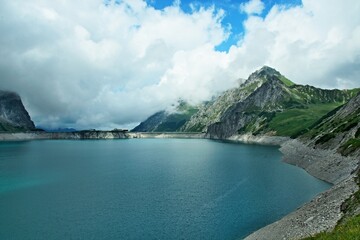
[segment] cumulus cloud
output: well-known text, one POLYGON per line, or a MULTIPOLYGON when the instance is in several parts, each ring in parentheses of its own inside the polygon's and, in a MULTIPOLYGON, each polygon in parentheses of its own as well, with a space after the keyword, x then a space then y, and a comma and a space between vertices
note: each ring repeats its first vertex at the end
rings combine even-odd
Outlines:
POLYGON ((242 67, 248 66, 249 69, 255 69, 260 65, 264 64, 275 67, 291 79, 299 83, 329 88, 346 88, 359 87, 360 81, 359 69, 360 59, 360 17, 357 13, 360 9, 360 2, 351 0, 339 1, 319 1, 303 0, 303 5, 289 8, 284 6, 274 6, 264 19, 257 16, 251 16, 244 23, 246 34, 237 47, 232 48, 230 52, 235 57, 242 67))
POLYGON ((194 97, 194 101, 200 101, 213 94, 212 88, 217 84, 218 91, 225 90, 230 84, 220 84, 221 79, 207 73, 207 68, 212 67, 211 71, 221 70, 223 63, 217 63, 216 55, 222 55, 213 50, 214 46, 222 42, 229 34, 221 27, 222 12, 212 8, 195 10, 190 14, 184 13, 176 3, 160 11, 148 6, 145 2, 140 0, 122 1, 118 4, 110 0, 106 6, 101 0, 77 1, 37 1, 4 1, 1 11, 2 20, 0 26, 0 30, 3 36, 0 40, 1 48, 0 71, 3 87, 17 91, 23 96, 30 112, 37 124, 46 127, 54 127, 59 125, 74 126, 79 128, 96 127, 109 127, 139 121, 147 115, 166 107, 180 98, 194 97), (191 62, 199 68, 195 70, 184 56, 201 56, 191 62), (200 95, 194 94, 194 89, 202 89, 200 95), (203 73, 202 81, 196 81, 203 73), (203 54, 202 50, 210 54, 203 54))
POLYGON ((260 0, 251 0, 245 3, 241 3, 240 6, 240 11, 245 13, 249 15, 256 14, 261 14, 263 11, 265 7, 265 4, 260 0))
POLYGON ((19 92, 36 124, 45 127, 101 128, 108 129, 133 125, 155 112, 166 108, 181 98, 194 103, 209 99, 213 95, 236 85, 239 77, 245 78, 253 71, 265 64, 276 68, 295 82, 323 87, 337 87, 344 88, 359 87, 360 71, 360 1, 353 0, 333 1, 320 0, 316 1, 304 0, 302 6, 286 7, 276 4, 264 18, 250 14, 261 13, 264 6, 245 11, 250 15, 245 21, 243 38, 227 52, 214 51, 215 47, 225 41, 230 34, 228 26, 221 25, 225 12, 215 7, 194 9, 189 13, 184 13, 177 2, 162 10, 157 10, 141 0, 108 1, 106 5, 100 0, 74 1, 16 0, 3 2, 0 11, 0 70, 1 88, 19 92))

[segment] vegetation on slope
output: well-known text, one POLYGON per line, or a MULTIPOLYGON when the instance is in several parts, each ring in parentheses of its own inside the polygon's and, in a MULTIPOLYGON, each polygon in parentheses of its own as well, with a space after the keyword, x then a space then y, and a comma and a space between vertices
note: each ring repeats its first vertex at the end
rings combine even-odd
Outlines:
POLYGON ((277 113, 274 119, 269 124, 271 130, 275 130, 278 135, 295 137, 311 129, 316 123, 333 110, 341 106, 356 95, 360 90, 360 89, 346 90, 324 90, 309 86, 293 85, 289 88, 291 92, 291 100, 287 100, 293 103, 297 102, 299 104, 292 106, 287 106, 281 113, 277 113))
POLYGON ((336 103, 314 104, 307 105, 303 108, 299 108, 285 109, 284 111, 276 113, 275 117, 270 121, 268 129, 271 131, 276 131, 276 135, 283 136, 294 136, 294 137, 306 129, 310 127, 320 119, 324 115, 340 105, 342 103, 336 103))
POLYGON ((332 232, 328 233, 320 233, 314 236, 303 239, 306 240, 360 240, 360 215, 359 215, 352 218, 344 224, 338 225, 332 232))
POLYGON ((290 86, 288 87, 295 85, 295 83, 294 83, 290 80, 284 76, 282 74, 279 79, 287 86, 290 86))

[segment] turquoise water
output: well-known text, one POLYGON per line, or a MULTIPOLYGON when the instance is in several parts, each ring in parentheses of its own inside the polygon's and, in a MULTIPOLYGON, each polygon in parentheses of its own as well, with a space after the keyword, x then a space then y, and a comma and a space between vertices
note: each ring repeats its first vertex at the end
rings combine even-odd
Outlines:
POLYGON ((226 143, 207 140, 185 139, 132 139, 128 140, 56 141, 0 142, 0 239, 231 239, 242 238, 255 230, 280 218, 309 200, 321 191, 328 189, 329 185, 312 177, 301 169, 281 162, 281 154, 276 147, 226 143))

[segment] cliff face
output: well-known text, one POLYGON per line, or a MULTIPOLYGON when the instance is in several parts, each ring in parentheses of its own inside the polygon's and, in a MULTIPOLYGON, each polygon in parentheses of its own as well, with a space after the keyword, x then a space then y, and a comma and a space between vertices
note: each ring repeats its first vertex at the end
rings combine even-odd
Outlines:
POLYGON ((35 126, 30 117, 23 104, 19 95, 15 93, 11 92, 5 91, 0 90, 0 131, 6 132, 30 130, 35 129, 35 126))

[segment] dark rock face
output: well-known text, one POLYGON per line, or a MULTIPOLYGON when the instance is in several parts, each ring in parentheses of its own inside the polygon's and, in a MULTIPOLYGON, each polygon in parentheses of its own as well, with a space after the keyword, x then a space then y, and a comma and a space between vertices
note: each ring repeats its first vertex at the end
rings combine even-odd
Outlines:
POLYGON ((223 139, 231 136, 237 133, 239 129, 243 128, 247 124, 259 117, 259 111, 263 112, 269 110, 275 112, 282 107, 278 104, 284 99, 287 94, 283 89, 283 87, 280 81, 273 77, 267 81, 247 98, 244 100, 235 104, 226 111, 221 118, 220 122, 210 125, 208 128, 207 136, 211 138, 218 138, 223 139))
POLYGON ((29 130, 35 129, 35 126, 23 104, 19 95, 13 92, 4 91, 0 90, 0 131, 4 131, 6 132, 10 131, 29 130))

